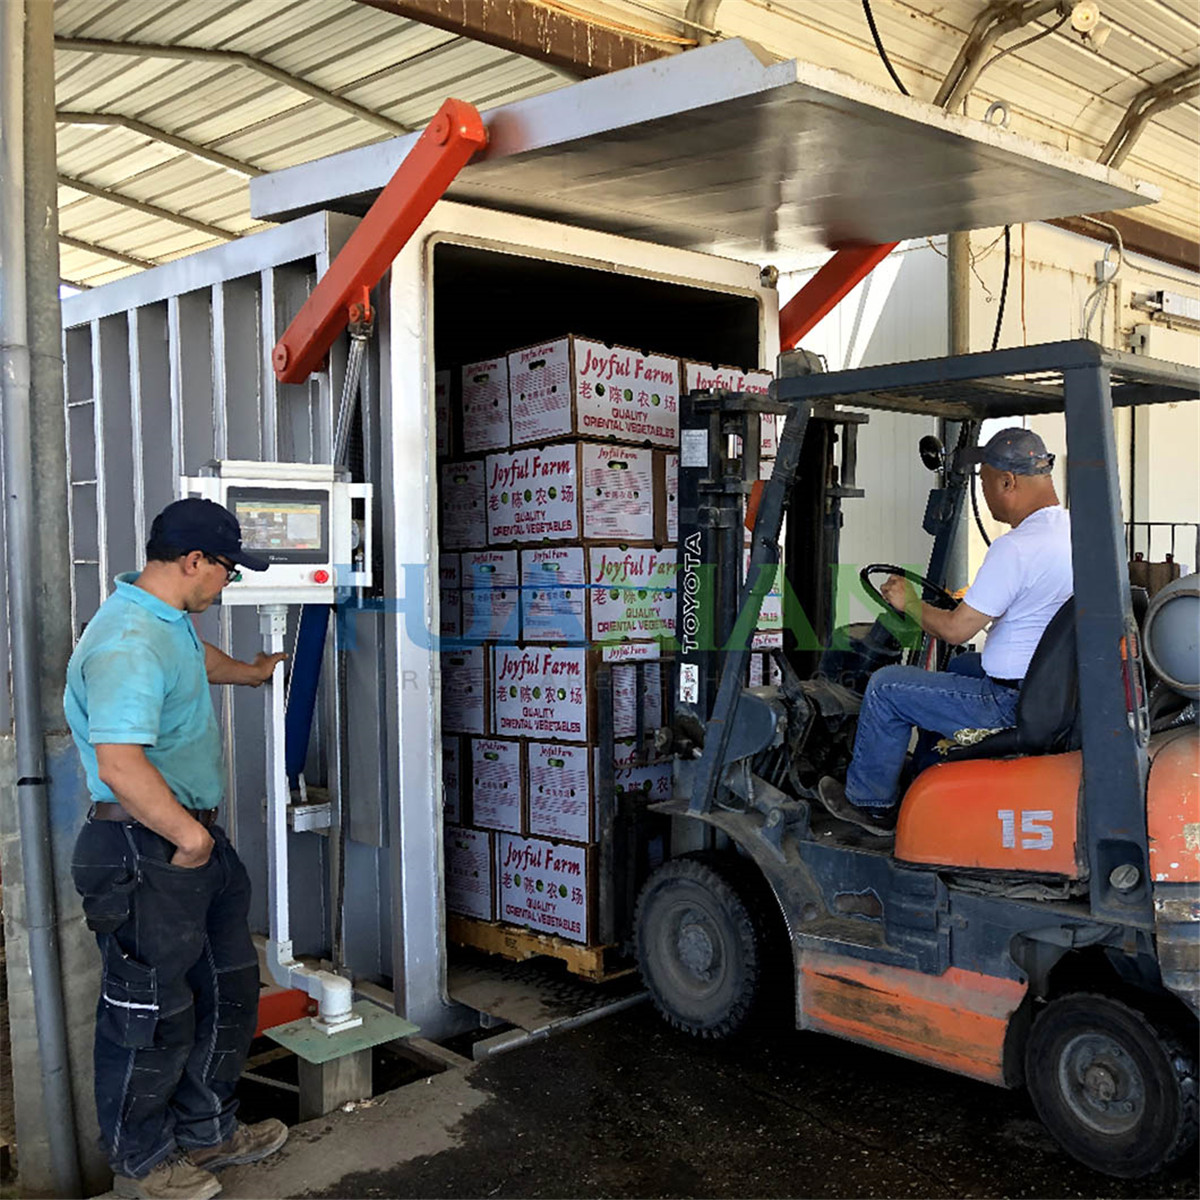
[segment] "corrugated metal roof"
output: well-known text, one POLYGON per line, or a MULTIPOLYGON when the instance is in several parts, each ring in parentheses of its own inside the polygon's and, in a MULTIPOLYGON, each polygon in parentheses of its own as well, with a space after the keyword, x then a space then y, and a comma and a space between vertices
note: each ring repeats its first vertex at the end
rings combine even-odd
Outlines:
MULTIPOLYGON (((563 86, 562 76, 543 64, 346 0, 212 0, 200 5, 172 0, 55 0, 57 36, 208 48, 246 53, 406 127, 421 127, 451 93, 485 109, 563 86)), ((59 111, 121 113, 263 170, 276 170, 390 137, 386 129, 236 63, 60 50, 55 53, 59 111)), ((1013 130, 1095 158, 1138 91, 1200 61, 1200 28, 1193 0, 1101 0, 1102 18, 1112 30, 1100 50, 1083 43, 1066 28, 998 61, 982 75, 967 108, 977 116, 996 98, 1007 102, 1013 130)), ((126 129, 59 124, 59 171, 64 175, 204 222, 236 235, 262 227, 250 218, 246 177, 126 129)), ((747 37, 780 56, 816 62, 889 87, 857 0, 724 0, 715 16, 721 35, 747 37)), ((931 98, 985 0, 873 0, 876 17, 888 53, 915 96, 931 98)), ((1163 188, 1164 200, 1138 217, 1196 240, 1200 235, 1197 165, 1200 160, 1200 105, 1190 102, 1159 116, 1143 135, 1122 168, 1163 188)), ((220 242, 207 235, 63 186, 59 192, 61 233, 125 255, 162 262, 220 242)), ((685 0, 572 0, 571 9, 661 32, 689 36, 685 0)), ((136 267, 63 245, 62 277, 91 285, 131 273, 136 267)), ((1033 26, 1003 38, 1001 48, 1030 36, 1033 26)))

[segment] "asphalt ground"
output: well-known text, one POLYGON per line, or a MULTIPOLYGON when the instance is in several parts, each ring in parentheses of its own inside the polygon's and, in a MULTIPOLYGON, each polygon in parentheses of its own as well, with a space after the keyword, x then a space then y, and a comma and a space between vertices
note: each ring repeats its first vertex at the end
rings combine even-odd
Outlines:
POLYGON ((1080 1166, 1060 1151, 1037 1120, 1028 1098, 832 1038, 774 1026, 757 1028, 734 1042, 700 1043, 670 1030, 647 1004, 569 1033, 528 1045, 475 1066, 411 1083, 361 1109, 295 1127, 285 1150, 267 1162, 224 1172, 225 1196, 442 1197, 1196 1197, 1200 1192, 1195 1158, 1142 1181, 1116 1181, 1080 1166))

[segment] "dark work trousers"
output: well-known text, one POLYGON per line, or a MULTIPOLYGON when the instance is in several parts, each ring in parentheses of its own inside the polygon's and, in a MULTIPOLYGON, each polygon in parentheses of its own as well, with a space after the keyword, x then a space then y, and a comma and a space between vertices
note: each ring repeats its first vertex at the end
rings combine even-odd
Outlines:
POLYGON ((256 1025, 259 983, 257 958, 248 927, 250 884, 247 872, 220 826, 211 826, 214 849, 207 865, 193 870, 169 864, 176 847, 140 823, 89 820, 79 834, 74 853, 73 876, 89 926, 96 934, 102 958, 102 983, 95 1034, 95 1095, 101 1136, 114 1174, 142 1177, 176 1149, 216 1145, 232 1134, 235 1124, 235 1090, 256 1025))

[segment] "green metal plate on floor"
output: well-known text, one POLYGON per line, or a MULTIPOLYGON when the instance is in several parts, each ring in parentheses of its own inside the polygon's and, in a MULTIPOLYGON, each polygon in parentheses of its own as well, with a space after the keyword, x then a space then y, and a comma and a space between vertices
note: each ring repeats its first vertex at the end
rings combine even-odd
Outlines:
POLYGON ((314 1027, 308 1017, 265 1030, 266 1035, 308 1062, 319 1065, 358 1051, 419 1032, 419 1026, 369 1001, 361 1000, 352 1004, 352 1011, 363 1018, 362 1025, 334 1034, 328 1034, 314 1027))

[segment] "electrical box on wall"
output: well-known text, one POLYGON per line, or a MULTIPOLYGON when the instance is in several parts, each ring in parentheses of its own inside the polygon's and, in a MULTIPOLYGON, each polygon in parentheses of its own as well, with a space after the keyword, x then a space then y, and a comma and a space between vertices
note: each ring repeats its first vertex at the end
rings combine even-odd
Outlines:
POLYGON ((333 604, 338 590, 371 586, 372 485, 350 483, 342 470, 329 465, 224 460, 207 463, 199 476, 181 479, 180 495, 212 500, 225 506, 239 520, 243 548, 269 559, 267 571, 244 571, 221 592, 222 605, 333 604))
POLYGON ((1129 348, 1132 353, 1196 367, 1200 365, 1200 332, 1170 328, 1156 324, 1146 323, 1137 325, 1129 332, 1129 348))

